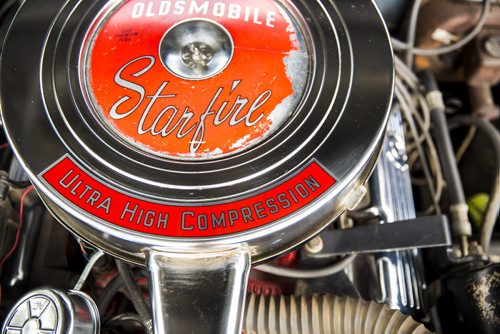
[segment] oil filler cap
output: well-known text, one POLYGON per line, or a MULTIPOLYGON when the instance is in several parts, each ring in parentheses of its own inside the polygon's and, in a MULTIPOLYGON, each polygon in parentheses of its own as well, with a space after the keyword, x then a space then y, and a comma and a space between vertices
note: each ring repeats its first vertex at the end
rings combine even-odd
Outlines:
POLYGON ((29 293, 23 297, 13 308, 6 317, 3 327, 2 334, 46 333, 47 334, 63 334, 67 333, 80 334, 86 334, 99 333, 100 329, 100 320, 97 307, 91 298, 81 292, 65 292, 54 289, 41 289, 29 293))

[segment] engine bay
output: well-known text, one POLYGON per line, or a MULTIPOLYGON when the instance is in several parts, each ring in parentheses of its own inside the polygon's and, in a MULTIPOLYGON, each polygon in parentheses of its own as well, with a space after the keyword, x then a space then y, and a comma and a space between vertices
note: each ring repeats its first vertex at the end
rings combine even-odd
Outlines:
POLYGON ((338 1, 312 0, 200 1, 9 0, 0 2, 0 101, 3 128, 0 156, 0 307, 4 333, 499 333, 500 329, 500 240, 497 223, 500 204, 500 138, 498 130, 500 111, 500 2, 493 0, 377 0, 338 1))

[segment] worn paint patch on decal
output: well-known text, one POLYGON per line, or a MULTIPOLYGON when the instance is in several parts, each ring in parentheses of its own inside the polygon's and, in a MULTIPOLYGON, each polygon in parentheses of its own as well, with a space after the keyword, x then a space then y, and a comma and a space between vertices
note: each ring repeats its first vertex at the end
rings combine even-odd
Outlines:
POLYGON ((76 207, 96 218, 114 225, 134 231, 155 235, 169 237, 215 237, 247 231, 269 224, 286 217, 303 208, 327 192, 337 181, 317 162, 313 161, 292 177, 273 188, 256 195, 224 204, 205 206, 186 206, 157 203, 115 189, 98 180, 80 166, 70 157, 65 157, 41 174, 41 178, 56 193, 69 201, 76 207))

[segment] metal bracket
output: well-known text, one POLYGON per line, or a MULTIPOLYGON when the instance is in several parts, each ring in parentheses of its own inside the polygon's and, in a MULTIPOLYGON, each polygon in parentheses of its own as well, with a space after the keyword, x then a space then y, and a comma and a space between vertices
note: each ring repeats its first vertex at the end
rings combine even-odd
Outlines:
POLYGON ((373 253, 402 250, 429 248, 451 245, 451 237, 449 231, 447 216, 429 216, 414 219, 390 223, 359 226, 350 229, 327 231, 322 234, 322 238, 326 241, 324 247, 320 254, 308 254, 312 257, 327 257, 349 253, 373 253))

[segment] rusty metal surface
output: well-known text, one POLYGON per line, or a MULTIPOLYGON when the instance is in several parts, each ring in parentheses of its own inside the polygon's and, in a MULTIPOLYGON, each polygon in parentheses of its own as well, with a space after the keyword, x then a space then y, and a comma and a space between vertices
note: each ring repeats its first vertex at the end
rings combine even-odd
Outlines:
POLYGON ((500 110, 499 106, 495 104, 491 87, 490 85, 486 83, 475 85, 469 85, 468 91, 471 104, 472 112, 479 117, 484 118, 490 120, 494 120, 500 118, 500 110))
POLYGON ((500 56, 488 51, 487 46, 490 41, 500 37, 500 27, 498 28, 484 30, 469 46, 466 50, 462 59, 465 70, 465 79, 469 84, 477 86, 486 83, 490 85, 497 85, 500 81, 500 56))
MULTIPOLYGON (((429 49, 441 46, 443 44, 433 38, 433 34, 437 29, 441 29, 459 38, 471 30, 478 21, 481 10, 481 4, 476 2, 448 0, 435 0, 431 1, 427 1, 422 5, 419 17, 417 40, 417 47, 429 49)), ((465 79, 465 72, 457 67, 458 60, 456 52, 449 55, 438 57, 416 57, 416 66, 421 69, 429 69, 435 72, 442 79, 448 81, 456 81, 465 79)), ((491 11, 488 16, 485 30, 496 30, 500 29, 500 6, 493 6, 491 11)), ((479 76, 483 76, 482 72, 479 76)))

